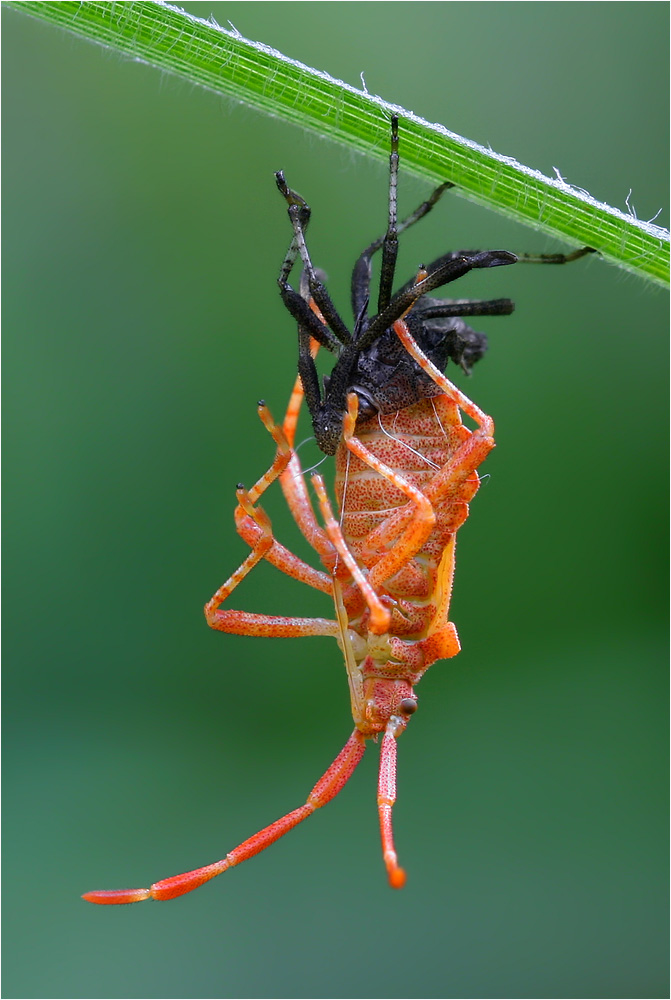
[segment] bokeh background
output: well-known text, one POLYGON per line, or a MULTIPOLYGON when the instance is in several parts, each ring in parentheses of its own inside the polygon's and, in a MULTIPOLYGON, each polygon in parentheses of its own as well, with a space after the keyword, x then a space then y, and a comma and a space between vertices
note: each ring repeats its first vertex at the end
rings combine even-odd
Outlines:
MULTIPOLYGON (((215 860, 252 832, 300 803, 351 731, 346 681, 336 644, 324 639, 277 641, 222 636, 205 628, 201 605, 247 553, 233 528, 234 487, 266 469, 273 448, 254 411, 259 396, 281 413, 295 373, 295 327, 281 307, 275 282, 290 230, 271 172, 281 167, 314 208, 310 245, 345 313, 349 271, 357 253, 385 227, 385 166, 8 10, 4 11, 5 664, 5 996, 28 997, 658 997, 666 992, 667 299, 663 292, 591 258, 564 269, 509 268, 470 275, 458 294, 516 299, 515 317, 482 319, 492 347, 466 389, 496 420, 499 446, 461 537, 453 611, 464 652, 432 668, 420 686, 421 707, 400 745, 397 843, 410 877, 403 894, 388 889, 377 843, 375 747, 339 799, 269 851, 180 901, 96 909, 78 899, 85 889, 139 885, 215 860)), ((369 90, 580 187, 624 210, 627 197, 640 216, 667 225, 667 6, 659 3, 230 3, 184 5, 358 86, 362 70, 369 90)), ((447 248, 560 249, 542 236, 452 196, 403 241, 400 277, 447 248)), ((326 599, 262 566, 238 590, 231 606, 289 614, 331 614, 326 599)), ((305 554, 277 490, 267 501, 279 536, 305 554)), ((401 212, 415 208, 429 187, 401 171, 401 212)))

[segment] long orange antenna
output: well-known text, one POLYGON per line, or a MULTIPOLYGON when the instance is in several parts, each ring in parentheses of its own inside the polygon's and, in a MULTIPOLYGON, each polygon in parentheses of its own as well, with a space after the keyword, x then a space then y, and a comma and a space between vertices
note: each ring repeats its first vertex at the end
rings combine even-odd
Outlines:
POLYGON ((261 852, 309 816, 312 812, 331 801, 348 781, 362 757, 365 749, 365 738, 356 728, 340 753, 314 787, 304 805, 280 818, 245 841, 219 861, 201 868, 156 882, 150 888, 115 890, 97 890, 83 894, 82 898, 90 902, 100 904, 123 904, 143 901, 147 899, 168 900, 189 892, 228 869, 261 852))
POLYGON ((391 887, 399 889, 404 886, 406 879, 406 872, 399 866, 393 840, 392 809, 396 799, 396 758, 397 754, 396 733, 399 723, 392 718, 386 727, 381 746, 378 791, 378 809, 382 842, 383 857, 391 887))

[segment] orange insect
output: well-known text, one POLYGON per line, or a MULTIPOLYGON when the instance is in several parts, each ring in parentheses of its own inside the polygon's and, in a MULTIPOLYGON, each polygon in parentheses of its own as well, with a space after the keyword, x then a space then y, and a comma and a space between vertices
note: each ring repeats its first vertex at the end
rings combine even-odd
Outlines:
MULTIPOLYGON (((304 199, 287 187, 281 172, 275 178, 286 201, 294 235, 278 279, 282 298, 299 325, 299 374, 281 427, 261 401, 258 414, 278 446, 273 464, 251 489, 237 487, 236 529, 253 551, 204 607, 211 628, 239 635, 276 637, 333 636, 342 650, 349 683, 354 730, 339 755, 316 784, 304 804, 253 835, 216 863, 154 883, 150 888, 88 892, 82 898, 101 905, 176 898, 260 852, 337 795, 361 760, 367 740, 381 737, 378 807, 384 861, 392 888, 402 888, 406 877, 397 860, 392 828, 392 809, 396 796, 396 742, 418 705, 414 687, 434 661, 454 656, 460 648, 455 626, 448 620, 454 568, 456 532, 468 516, 468 504, 480 486, 477 469, 494 445, 494 422, 441 373, 450 358, 466 371, 486 351, 486 338, 466 325, 463 316, 508 314, 514 309, 511 300, 472 301, 426 299, 426 294, 472 270, 516 263, 518 257, 505 251, 447 253, 392 295, 398 234, 427 214, 450 183, 443 184, 412 214, 397 225, 398 119, 392 118, 388 227, 385 235, 371 244, 358 259, 352 277, 353 332, 341 320, 310 260, 304 234, 311 212, 304 199), (235 587, 264 558, 284 573, 330 596, 335 604, 335 619, 275 617, 222 608, 235 587), (305 397, 319 446, 336 460, 335 489, 340 517, 334 514, 321 475, 311 476, 324 526, 316 518, 294 443, 298 417, 305 397), (315 570, 275 540, 269 519, 257 501, 277 478, 298 527, 319 556, 327 572, 315 570), (381 273, 376 315, 368 316, 372 256, 382 248, 381 273), (313 359, 321 345, 338 359, 322 389, 313 359), (299 256, 303 266, 299 295, 289 284, 288 278, 299 256), (473 431, 462 424, 461 411, 476 423, 473 431)), ((586 248, 571 254, 526 259, 560 264, 591 252, 586 248)))

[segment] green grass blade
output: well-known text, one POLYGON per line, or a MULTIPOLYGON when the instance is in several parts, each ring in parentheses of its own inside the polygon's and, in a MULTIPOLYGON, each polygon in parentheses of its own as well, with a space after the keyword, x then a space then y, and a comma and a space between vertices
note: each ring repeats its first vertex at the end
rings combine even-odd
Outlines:
POLYGON ((276 51, 208 21, 204 21, 158 0, 130 2, 43 2, 6 0, 5 5, 66 28, 74 33, 221 94, 226 95, 379 158, 388 157, 389 115, 395 111, 399 116, 404 169, 436 182, 453 181, 463 196, 575 245, 595 247, 606 259, 627 270, 669 286, 669 232, 613 208, 566 184, 560 177, 550 178, 384 101, 286 57, 276 51))

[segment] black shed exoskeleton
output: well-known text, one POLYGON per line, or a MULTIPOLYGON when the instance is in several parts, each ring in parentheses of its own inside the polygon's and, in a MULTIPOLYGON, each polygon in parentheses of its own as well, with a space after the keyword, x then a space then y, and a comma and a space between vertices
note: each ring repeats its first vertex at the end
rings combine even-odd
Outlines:
POLYGON ((442 372, 450 359, 467 373, 487 350, 487 337, 466 324, 464 317, 511 314, 515 305, 510 299, 476 300, 428 298, 428 294, 473 270, 523 262, 566 263, 593 251, 587 247, 569 254, 529 255, 518 256, 505 250, 447 252, 392 294, 399 234, 428 214, 452 182, 443 183, 407 218, 397 223, 398 117, 391 119, 391 144, 388 223, 386 234, 372 242, 357 259, 352 273, 351 296, 354 325, 351 332, 338 313, 310 257, 304 235, 312 212, 303 198, 287 186, 282 170, 275 173, 277 185, 287 202, 294 235, 277 279, 284 304, 298 323, 299 351, 298 367, 318 446, 328 455, 334 454, 340 441, 347 394, 354 391, 359 399, 359 418, 393 412, 440 391, 403 347, 392 329, 393 322, 403 317, 417 345, 442 372), (311 337, 337 357, 330 375, 324 379, 322 388, 310 348, 311 337), (381 248, 382 256, 376 313, 369 315, 372 258, 381 248), (303 266, 299 293, 289 284, 289 276, 299 256, 303 266), (309 302, 315 303, 324 322, 314 312, 309 302))

